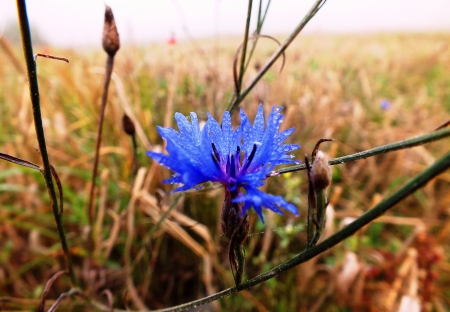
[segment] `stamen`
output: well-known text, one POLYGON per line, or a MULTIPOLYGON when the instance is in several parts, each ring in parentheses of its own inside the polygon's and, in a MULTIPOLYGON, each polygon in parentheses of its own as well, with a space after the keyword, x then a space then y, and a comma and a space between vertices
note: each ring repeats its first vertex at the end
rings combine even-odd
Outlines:
POLYGON ((249 164, 251 163, 256 153, 257 148, 257 144, 255 144, 254 143, 253 148, 247 160, 249 164))
POLYGON ((236 176, 236 162, 235 155, 232 155, 231 158, 228 170, 228 175, 233 178, 237 177, 236 176))
POLYGON ((247 170, 251 163, 256 153, 257 147, 256 143, 255 145, 254 143, 253 148, 250 154, 245 163, 245 164, 241 170, 242 171, 243 171, 247 170))
POLYGON ((214 154, 218 162, 220 162, 221 159, 220 154, 216 147, 214 143, 210 143, 212 144, 212 148, 214 152, 214 154))
POLYGON ((215 155, 212 153, 212 158, 215 165, 218 170, 221 170, 220 165, 215 155))
POLYGON ((215 146, 213 142, 212 144, 212 147, 214 152, 212 154, 213 161, 215 165, 218 170, 222 170, 220 166, 220 155, 215 146))

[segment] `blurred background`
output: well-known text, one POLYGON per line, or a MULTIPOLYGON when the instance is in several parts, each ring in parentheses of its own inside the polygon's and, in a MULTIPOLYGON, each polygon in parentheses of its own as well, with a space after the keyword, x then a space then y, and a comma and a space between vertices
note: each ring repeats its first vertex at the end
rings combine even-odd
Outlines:
MULTIPOLYGON (((29 18, 35 32, 50 45, 59 47, 96 46, 99 34, 94 29, 102 30, 102 21, 97 18, 103 12, 105 4, 113 9, 123 44, 141 44, 164 41, 173 36, 180 40, 192 38, 217 38, 215 37, 241 35, 245 24, 247 8, 247 1, 237 0, 159 0, 147 1, 131 0, 127 1, 115 0, 106 1, 44 0, 35 0, 28 3, 29 18)), ((445 0, 426 1, 416 0, 388 0, 370 1, 348 0, 333 1, 327 2, 319 14, 305 28, 305 33, 363 33, 386 32, 417 32, 446 31, 450 30, 450 22, 447 13, 450 9, 450 3, 445 0)), ((264 31, 273 35, 287 34, 294 28, 301 17, 307 12, 313 1, 279 0, 272 2, 264 27, 264 31)), ((17 24, 16 17, 15 1, 3 0, 1 4, 0 17, 0 34, 7 32, 17 24)), ((257 8, 256 2, 253 8, 256 14, 257 8)))
MULTIPOLYGON (((28 12, 32 29, 35 53, 47 53, 70 59, 68 63, 38 57, 37 62, 43 120, 50 159, 60 177, 64 193, 64 223, 76 274, 84 294, 103 305, 103 310, 80 297, 61 301, 60 311, 108 311, 108 293, 115 308, 137 310, 164 308, 194 300, 233 286, 233 278, 228 261, 228 244, 219 227, 224 190, 209 184, 203 190, 172 194, 173 186, 161 183, 172 173, 147 158, 146 150, 162 151, 165 144, 155 129, 157 125, 176 128, 174 113, 196 112, 202 121, 209 111, 218 121, 234 95, 233 62, 243 37, 247 8, 247 0, 87 1, 28 0, 28 12), (89 225, 87 211, 106 57, 101 45, 105 3, 113 9, 122 45, 116 56, 106 111, 96 196, 95 239, 92 247, 87 244, 89 225), (137 150, 121 125, 125 112, 136 126, 137 150)), ((333 138, 335 142, 322 144, 322 149, 331 158, 347 155, 430 132, 450 119, 450 2, 446 0, 425 1, 413 0, 329 0, 287 50, 284 68, 279 59, 240 104, 252 121, 260 102, 267 113, 274 104, 282 105, 285 116, 281 129, 296 128, 286 143, 298 143, 303 147, 294 153, 297 159, 304 159, 320 138, 333 138)), ((446 172, 353 236, 314 259, 252 288, 200 308, 204 311, 390 311, 395 312, 450 311, 450 172, 446 172)), ((36 310, 47 281, 65 266, 45 185, 39 172, 0 160, 0 310, 36 310)), ((389 195, 448 151, 448 138, 427 145, 333 166, 333 180, 328 192, 330 202, 324 238, 331 235, 389 195)), ((0 152, 39 164, 27 79, 18 29, 15 1, 0 0, 0 152)), ((262 190, 279 195, 298 206, 300 217, 264 212, 265 224, 251 210, 249 235, 245 242, 246 264, 244 280, 255 277, 303 251, 306 243, 307 179, 304 170, 270 178, 262 190)), ((262 32, 282 42, 303 17, 314 1, 272 0, 262 32)), ((243 79, 246 86, 278 47, 273 40, 259 39, 243 79)), ((64 275, 53 284, 47 296, 46 309, 74 285, 64 275)), ((252 17, 256 17, 259 1, 254 1, 252 17)), ((256 29, 256 18, 251 19, 250 33, 256 29)), ((240 121, 235 113, 234 126, 240 121)))

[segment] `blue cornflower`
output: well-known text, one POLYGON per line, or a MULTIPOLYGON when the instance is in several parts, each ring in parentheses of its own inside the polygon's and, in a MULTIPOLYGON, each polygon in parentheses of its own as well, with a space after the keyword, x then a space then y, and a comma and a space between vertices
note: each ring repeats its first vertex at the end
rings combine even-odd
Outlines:
POLYGON ((146 154, 176 173, 163 183, 183 184, 173 191, 181 191, 187 190, 208 181, 221 183, 224 187, 228 206, 232 205, 239 206, 238 211, 242 217, 252 206, 263 221, 262 206, 283 215, 281 208, 285 209, 298 216, 297 206, 286 202, 282 197, 264 193, 258 189, 265 184, 266 177, 277 165, 298 163, 288 153, 301 147, 297 144, 281 144, 294 130, 294 128, 278 132, 283 116, 280 112, 282 108, 273 106, 265 128, 264 115, 262 105, 260 105, 254 121, 253 126, 242 109, 240 113, 241 125, 234 130, 231 125, 231 118, 229 112, 224 112, 222 120, 222 126, 209 114, 204 127, 201 131, 196 113, 190 113, 190 121, 180 113, 174 114, 180 132, 170 128, 158 127, 158 132, 167 142, 166 149, 169 155, 152 152, 146 154))
POLYGON ((383 99, 380 103, 380 107, 384 110, 386 111, 387 110, 391 107, 391 102, 387 99, 383 99))

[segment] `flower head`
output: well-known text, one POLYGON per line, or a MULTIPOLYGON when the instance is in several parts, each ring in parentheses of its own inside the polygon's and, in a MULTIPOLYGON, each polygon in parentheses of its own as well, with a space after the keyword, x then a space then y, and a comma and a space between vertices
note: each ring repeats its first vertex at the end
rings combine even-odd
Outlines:
POLYGON ((190 113, 190 121, 180 113, 174 114, 180 132, 170 128, 158 127, 159 134, 168 142, 166 148, 169 155, 152 152, 146 154, 176 173, 171 177, 163 182, 168 183, 178 183, 182 185, 173 191, 181 191, 190 189, 201 183, 209 181, 221 183, 233 203, 240 203, 242 215, 253 207, 263 221, 262 206, 283 215, 280 207, 298 215, 297 209, 294 205, 287 202, 281 197, 264 193, 258 189, 265 184, 266 176, 278 165, 296 163, 288 153, 301 147, 295 144, 282 144, 289 135, 293 133, 294 128, 278 132, 283 116, 280 112, 282 108, 273 106, 265 127, 263 108, 260 104, 253 126, 242 109, 240 113, 241 124, 234 131, 231 125, 231 118, 229 112, 225 112, 222 119, 222 127, 209 113, 207 121, 201 131, 196 113, 190 113))

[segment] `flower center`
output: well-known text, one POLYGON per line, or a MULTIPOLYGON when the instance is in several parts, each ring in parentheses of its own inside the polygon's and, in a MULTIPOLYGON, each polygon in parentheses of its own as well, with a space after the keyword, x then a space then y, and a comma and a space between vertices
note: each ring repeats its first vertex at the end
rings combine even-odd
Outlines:
POLYGON ((239 146, 237 146, 236 153, 226 156, 226 162, 216 147, 214 143, 211 143, 213 151, 212 156, 213 161, 217 169, 223 172, 228 178, 226 181, 226 183, 229 187, 232 190, 237 188, 237 184, 236 180, 240 175, 244 175, 248 169, 252 162, 256 153, 257 147, 255 143, 249 156, 245 159, 241 161, 242 154, 239 146))
POLYGON ((228 187, 231 192, 235 192, 237 190, 237 186, 236 179, 235 179, 232 177, 231 176, 228 180, 228 187))

